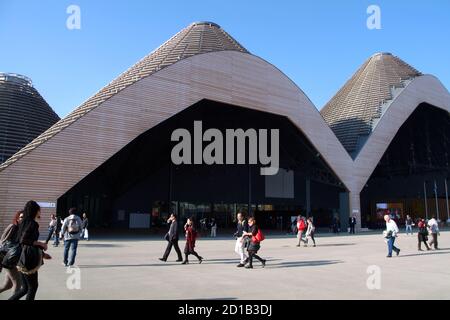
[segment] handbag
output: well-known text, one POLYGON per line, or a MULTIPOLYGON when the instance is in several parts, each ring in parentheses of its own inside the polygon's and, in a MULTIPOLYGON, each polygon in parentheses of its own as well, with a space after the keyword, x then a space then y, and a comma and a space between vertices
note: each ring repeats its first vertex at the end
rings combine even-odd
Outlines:
POLYGON ((22 247, 19 243, 15 243, 10 241, 8 241, 4 243, 3 248, 4 255, 1 261, 2 266, 8 269, 12 269, 16 267, 19 261, 22 251, 22 247))
POLYGON ((254 242, 258 242, 258 243, 264 240, 265 238, 264 234, 262 233, 261 228, 260 230, 259 228, 257 233, 253 238, 252 236, 252 241, 254 242))
POLYGON ((27 274, 33 274, 37 272, 43 263, 43 252, 41 248, 33 246, 24 245, 21 253, 19 261, 17 265, 17 269, 22 273, 27 274))

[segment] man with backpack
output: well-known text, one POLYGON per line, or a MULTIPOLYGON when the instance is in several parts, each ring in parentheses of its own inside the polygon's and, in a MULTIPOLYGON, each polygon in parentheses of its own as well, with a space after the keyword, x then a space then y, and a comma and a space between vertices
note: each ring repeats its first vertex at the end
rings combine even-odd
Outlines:
POLYGON ((77 252, 78 242, 81 236, 82 230, 82 222, 80 217, 76 213, 76 208, 71 208, 69 211, 69 216, 64 220, 61 232, 64 238, 64 259, 63 264, 67 267, 71 267, 75 264, 75 260, 77 252), (69 250, 71 251, 70 260, 69 259, 69 250))

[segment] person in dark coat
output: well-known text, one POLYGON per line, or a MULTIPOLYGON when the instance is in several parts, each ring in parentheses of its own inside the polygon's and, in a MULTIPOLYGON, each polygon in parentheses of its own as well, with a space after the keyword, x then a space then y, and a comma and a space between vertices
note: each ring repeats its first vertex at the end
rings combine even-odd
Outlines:
POLYGON ((196 256, 199 261, 200 265, 202 263, 203 259, 203 257, 199 256, 195 250, 195 244, 197 236, 197 232, 194 226, 194 221, 192 217, 188 218, 187 222, 184 227, 186 238, 186 244, 184 250, 185 255, 185 259, 182 264, 187 264, 189 263, 188 256, 191 254, 195 256, 196 256))
POLYGON ((53 244, 54 247, 58 247, 60 242, 62 225, 63 225, 63 219, 62 221, 61 217, 57 216, 56 218, 57 222, 55 230, 55 236, 53 244))
POLYGON ((418 229, 418 249, 419 251, 423 251, 421 247, 422 242, 423 242, 427 250, 430 250, 430 246, 429 248, 427 241, 428 241, 428 232, 426 223, 424 219, 420 218, 418 224, 417 223, 418 229))
POLYGON ((38 289, 38 270, 43 263, 43 259, 49 259, 52 257, 42 252, 47 250, 47 244, 38 240, 39 238, 39 225, 36 220, 40 220, 40 206, 34 201, 30 201, 25 205, 24 212, 24 219, 20 224, 16 237, 16 241, 22 245, 22 253, 17 268, 21 272, 22 282, 22 287, 8 300, 18 300, 25 296, 27 300, 34 300, 38 289))
POLYGON ((82 227, 82 233, 80 238, 81 240, 85 239, 85 240, 89 241, 89 234, 88 229, 89 225, 89 221, 86 213, 83 213, 82 218, 82 224, 81 229, 82 227))
POLYGON ((162 258, 159 258, 159 260, 166 262, 169 255, 173 246, 178 256, 177 262, 179 262, 183 261, 182 258, 181 251, 178 245, 179 235, 178 228, 177 217, 175 214, 171 214, 167 222, 170 226, 169 230, 166 235, 165 238, 168 242, 168 244, 164 254, 162 258))
POLYGON ((357 221, 356 222, 356 218, 357 217, 353 216, 349 218, 349 224, 350 232, 348 233, 352 234, 355 234, 355 228, 357 221))
POLYGON ((247 250, 249 254, 248 263, 245 267, 245 268, 249 269, 253 268, 252 261, 253 263, 253 258, 255 258, 261 262, 264 269, 266 262, 266 260, 258 256, 257 253, 260 249, 260 241, 257 240, 256 236, 258 233, 259 228, 256 224, 256 220, 252 217, 248 218, 249 232, 244 232, 244 236, 250 237, 250 242, 247 250))

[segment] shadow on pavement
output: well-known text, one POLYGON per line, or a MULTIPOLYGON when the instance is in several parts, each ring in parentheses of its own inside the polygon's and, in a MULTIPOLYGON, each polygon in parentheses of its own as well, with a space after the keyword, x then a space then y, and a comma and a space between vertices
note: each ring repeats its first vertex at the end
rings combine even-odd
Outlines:
POLYGON ((283 262, 276 264, 270 264, 269 260, 266 264, 266 268, 287 268, 300 267, 317 266, 330 265, 334 264, 343 263, 343 261, 339 260, 320 260, 316 261, 297 261, 283 262))
MULTIPOLYGON (((332 247, 347 246, 356 245, 356 243, 337 243, 335 244, 317 244, 316 247, 332 247)), ((291 245, 284 245, 281 247, 297 247, 296 243, 291 245)), ((314 247, 310 244, 306 247, 311 248, 313 248, 314 247)), ((305 247, 303 244, 299 247, 305 247)))
POLYGON ((93 269, 110 268, 121 268, 140 267, 146 267, 165 266, 172 266, 181 265, 181 263, 178 263, 174 262, 172 263, 164 263, 144 264, 137 264, 133 265, 129 264, 127 265, 123 264, 99 265, 78 265, 79 268, 93 269))
MULTIPOLYGON (((93 269, 110 268, 118 268, 141 267, 151 267, 172 266, 176 266, 181 265, 181 262, 165 262, 167 263, 160 262, 162 263, 146 264, 136 264, 132 265, 130 264, 126 264, 96 265, 78 265, 79 268, 93 269)), ((205 258, 202 263, 203 265, 208 264, 238 264, 240 259, 207 259, 205 258)), ((194 265, 199 264, 197 260, 190 260, 188 265, 194 265)), ((277 259, 267 258, 267 262, 269 263, 272 261, 279 261, 283 259, 277 259)))
POLYGON ((347 246, 356 245, 356 243, 338 243, 334 244, 317 244, 316 248, 317 247, 332 247, 347 246))
POLYGON ((400 252, 400 254, 397 258, 405 257, 424 256, 433 255, 450 254, 450 252, 446 252, 446 251, 450 251, 450 248, 442 248, 442 249, 426 251, 420 252, 422 253, 410 254, 406 254, 402 255, 400 252))
POLYGON ((87 244, 89 243, 84 243, 80 242, 78 245, 78 247, 82 247, 97 248, 107 248, 122 247, 126 247, 125 245, 115 244, 107 244, 93 243, 87 244))
POLYGON ((238 300, 238 298, 234 297, 220 297, 218 298, 205 298, 193 299, 196 300, 238 300))

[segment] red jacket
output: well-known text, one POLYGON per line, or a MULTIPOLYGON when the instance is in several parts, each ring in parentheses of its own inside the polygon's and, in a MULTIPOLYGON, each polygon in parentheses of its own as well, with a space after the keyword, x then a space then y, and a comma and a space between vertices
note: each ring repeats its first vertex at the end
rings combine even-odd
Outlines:
POLYGON ((188 226, 185 228, 186 236, 186 246, 192 251, 195 246, 196 239, 197 237, 197 233, 194 227, 190 226, 188 226))
POLYGON ((303 231, 306 229, 306 225, 303 219, 299 219, 301 220, 297 221, 297 226, 298 230, 303 231))

